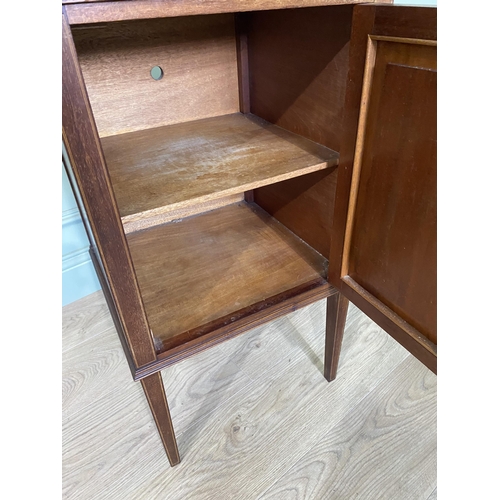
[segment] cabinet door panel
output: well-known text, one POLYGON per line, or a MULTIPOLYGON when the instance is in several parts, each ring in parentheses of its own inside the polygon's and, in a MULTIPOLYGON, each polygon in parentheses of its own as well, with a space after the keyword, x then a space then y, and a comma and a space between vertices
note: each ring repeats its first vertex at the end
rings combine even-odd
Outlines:
POLYGON ((398 12, 398 7, 355 8, 355 21, 353 25, 353 41, 366 44, 364 51, 357 47, 351 50, 350 75, 360 72, 360 65, 364 66, 362 85, 352 80, 348 83, 346 111, 346 126, 336 198, 334 235, 332 245, 330 280, 353 302, 391 334, 430 368, 436 371, 437 322, 436 317, 436 187, 437 89, 436 40, 411 37, 411 10, 422 19, 419 8, 404 8, 407 29, 403 36, 386 36, 378 19, 387 19, 387 14, 379 16, 379 10, 398 12))

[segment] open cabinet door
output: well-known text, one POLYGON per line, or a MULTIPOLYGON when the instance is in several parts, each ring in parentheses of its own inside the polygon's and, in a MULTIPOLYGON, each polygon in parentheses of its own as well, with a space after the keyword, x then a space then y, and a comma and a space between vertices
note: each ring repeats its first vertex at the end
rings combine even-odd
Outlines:
POLYGON ((345 314, 347 299, 352 302, 433 371, 437 370, 436 354, 437 336, 436 315, 436 116, 437 79, 436 8, 380 6, 354 6, 349 68, 344 115, 344 135, 340 153, 340 163, 334 214, 334 226, 330 260, 329 280, 342 293, 344 304, 337 304, 338 314, 345 314))

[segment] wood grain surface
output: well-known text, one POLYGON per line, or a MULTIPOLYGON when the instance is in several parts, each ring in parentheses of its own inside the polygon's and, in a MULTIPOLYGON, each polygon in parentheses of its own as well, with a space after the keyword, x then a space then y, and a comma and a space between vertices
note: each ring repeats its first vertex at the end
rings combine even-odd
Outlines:
POLYGON ((162 342, 161 350, 158 354, 156 362, 137 370, 135 374, 135 379, 139 379, 150 374, 219 344, 259 326, 318 301, 339 293, 325 279, 319 278, 258 302, 194 329, 185 332, 162 342))
POLYGON ((365 127, 360 133, 365 135, 363 148, 359 153, 359 163, 354 165, 359 177, 355 208, 352 208, 352 237, 346 240, 345 263, 347 274, 433 342, 437 343, 437 98, 437 47, 378 40, 365 127))
MULTIPOLYGON (((68 16, 71 24, 97 23, 133 19, 143 19, 160 17, 191 16, 202 14, 213 14, 225 12, 239 12, 255 10, 264 10, 286 8, 334 5, 361 3, 370 3, 376 0, 239 0, 232 2, 225 0, 213 0, 209 2, 196 0, 177 0, 173 2, 168 1, 148 0, 111 1, 96 3, 92 0, 82 3, 73 5, 71 0, 67 0, 68 16)), ((392 0, 378 0, 378 3, 392 3, 392 0)))
POLYGON ((178 335, 298 286, 325 276, 327 261, 258 207, 243 202, 225 207, 177 222, 166 224, 130 234, 127 237, 148 317, 154 336, 164 342, 178 335))
MULTIPOLYGON (((66 362, 64 377, 72 376, 71 364, 76 361, 75 371, 85 374, 85 381, 63 405, 66 416, 63 422, 63 499, 89 500, 166 498, 170 500, 234 498, 245 500, 264 498, 318 498, 317 491, 325 492, 324 498, 356 498, 355 493, 364 493, 360 498, 377 498, 391 500, 428 499, 436 487, 435 377, 389 336, 351 305, 348 314, 338 379, 329 385, 323 378, 322 366, 326 301, 320 301, 167 369, 162 373, 182 457, 182 463, 171 470, 139 383, 132 383, 124 356, 99 373, 93 367, 101 357, 100 350, 121 352, 116 332, 107 329, 91 337, 86 345, 65 343, 65 352, 71 352, 71 362, 66 362), (334 474, 321 473, 321 464, 334 474)), ((63 326, 69 340, 77 338, 70 328, 78 311, 75 303, 68 317, 63 309, 63 326)), ((98 311, 106 305, 100 292, 94 295, 95 305, 85 303, 85 311, 98 311)), ((97 327, 89 317, 86 328, 94 332, 97 327)))
POLYGON ((138 219, 130 220, 127 218, 122 219, 124 230, 126 234, 145 229, 158 225, 170 222, 206 212, 228 205, 244 201, 244 193, 238 193, 232 195, 226 196, 212 200, 198 203, 175 209, 171 209, 165 206, 166 212, 157 211, 154 215, 138 219))
POLYGON ((254 199, 256 203, 314 248, 326 258, 329 257, 332 226, 334 199, 338 172, 337 167, 333 169, 327 169, 259 188, 254 191, 254 199))
MULTIPOLYGON (((339 152, 342 130, 342 122, 349 57, 349 47, 352 6, 336 6, 317 9, 301 9, 251 13, 247 15, 247 25, 249 50, 250 94, 251 111, 262 118, 339 152)), ((336 170, 328 174, 324 173, 272 185, 256 190, 255 199, 258 204, 326 257, 329 256, 334 198, 337 175, 336 170)))
POLYGON ((436 9, 401 6, 354 6, 349 73, 344 115, 344 134, 336 193, 330 257, 329 281, 433 371, 437 371, 436 344, 436 189, 436 36, 437 16, 436 9))
POLYGON ((80 210, 84 212, 82 219, 85 223, 90 241, 94 241, 109 283, 110 292, 123 324, 123 331, 135 365, 139 366, 154 361, 156 357, 142 301, 120 218, 97 132, 96 126, 78 61, 70 27, 63 8, 62 23, 62 134, 72 173, 80 194, 77 199, 84 203, 80 210))
POLYGON ((324 374, 325 378, 329 383, 336 378, 346 320, 349 304, 348 299, 340 293, 332 296, 327 299, 327 309, 326 326, 325 343, 324 374))
POLYGON ((231 113, 239 111, 238 83, 234 18, 229 15, 188 18, 164 19, 118 23, 73 29, 74 40, 100 137, 231 113), (157 65, 163 69, 164 77, 156 82, 150 75, 150 69, 157 65))
POLYGON ((62 334, 65 341, 63 344, 63 352, 70 347, 75 347, 79 344, 96 335, 113 327, 113 322, 106 303, 100 300, 101 292, 96 292, 68 305, 64 309, 64 320, 62 326, 62 334), (96 298, 96 293, 100 298, 96 298))
MULTIPOLYGON (((89 315, 90 321, 95 322, 94 330, 99 334, 95 338, 89 337, 81 343, 74 342, 75 338, 71 338, 78 330, 68 313, 66 331, 63 332, 63 361, 62 368, 63 384, 62 388, 63 418, 69 418, 74 408, 83 408, 112 390, 119 392, 124 384, 122 379, 113 379, 113 375, 124 358, 123 349, 119 343, 109 343, 109 335, 116 336, 116 332, 112 323, 105 329, 99 319, 99 315, 89 315), (91 363, 85 353, 92 353, 91 363)), ((90 296, 94 304, 102 304, 100 291, 90 296)), ((111 320, 104 302, 103 306, 107 319, 111 320)), ((130 371, 127 375, 131 381, 130 371)))
POLYGON ((403 499, 424 498, 433 491, 434 484, 426 484, 426 478, 409 473, 404 477, 406 470, 423 469, 428 462, 436 470, 436 444, 434 432, 422 435, 421 429, 436 425, 436 377, 422 365, 415 367, 416 361, 409 357, 397 367, 383 386, 358 404, 325 436, 283 476, 258 499, 301 499, 322 500, 333 495, 338 498, 403 499), (412 454, 402 453, 401 443, 413 443, 412 454), (411 377, 407 376, 408 366, 415 366, 411 377), (366 464, 363 468, 358 467, 360 463, 366 464))
POLYGON ((336 152, 266 122, 254 115, 234 114, 103 138, 102 143, 120 213, 125 224, 221 197, 243 192, 260 186, 334 166, 338 163, 338 156, 336 152))
POLYGON ((144 378, 140 381, 147 399, 149 405, 168 458, 169 462, 172 467, 180 463, 180 457, 178 449, 169 408, 167 401, 161 374, 158 372, 144 378))
POLYGON ((98 253, 93 243, 89 251, 90 256, 98 279, 112 318, 117 333, 121 343, 131 371, 132 376, 135 377, 136 370, 137 368, 132 356, 130 345, 129 345, 124 331, 122 319, 121 319, 110 289, 109 282, 104 273, 103 267, 98 257, 98 253))

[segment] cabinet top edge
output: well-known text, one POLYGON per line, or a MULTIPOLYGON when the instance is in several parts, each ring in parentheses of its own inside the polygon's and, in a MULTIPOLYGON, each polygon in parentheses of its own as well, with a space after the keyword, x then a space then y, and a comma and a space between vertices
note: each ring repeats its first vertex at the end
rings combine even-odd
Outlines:
POLYGON ((196 0, 62 0, 63 8, 66 9, 69 25, 92 24, 96 23, 142 19, 228 13, 295 8, 314 7, 339 5, 370 4, 392 4, 394 0, 217 0, 209 2, 202 2, 196 0))

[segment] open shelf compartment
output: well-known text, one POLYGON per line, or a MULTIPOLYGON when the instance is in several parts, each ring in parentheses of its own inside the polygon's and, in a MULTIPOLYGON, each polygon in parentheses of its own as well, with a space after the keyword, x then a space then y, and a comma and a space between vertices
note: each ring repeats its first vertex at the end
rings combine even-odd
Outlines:
POLYGON ((129 234, 127 237, 146 311, 157 349, 161 353, 200 339, 229 324, 236 322, 297 295, 320 287, 328 295, 329 286, 326 279, 328 261, 254 203, 239 202, 176 222, 172 222, 129 234))
POLYGON ((235 113, 227 115, 106 137, 101 140, 121 217, 125 225, 173 211, 296 177, 337 165, 339 156, 337 152, 292 133, 250 114, 235 113))

